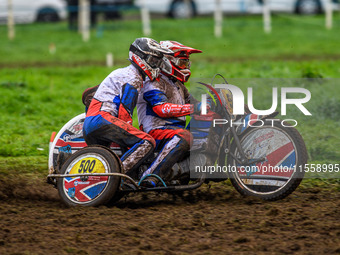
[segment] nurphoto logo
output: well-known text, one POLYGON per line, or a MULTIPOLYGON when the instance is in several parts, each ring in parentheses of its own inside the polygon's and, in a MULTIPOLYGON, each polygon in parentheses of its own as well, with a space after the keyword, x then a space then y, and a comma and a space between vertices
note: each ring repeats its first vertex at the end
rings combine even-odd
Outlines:
MULTIPOLYGON (((311 98, 311 93, 308 89, 296 87, 281 87, 281 115, 287 115, 287 105, 295 105, 304 115, 309 116, 313 116, 306 108, 303 104, 307 103, 311 98), (305 96, 302 98, 288 98, 288 94, 295 93, 303 94, 305 96)), ((217 89, 227 89, 231 92, 232 98, 232 111, 234 115, 245 115, 245 97, 241 89, 235 85, 227 84, 216 84, 215 87, 217 89)), ((278 88, 273 86, 272 90, 272 104, 269 109, 261 110, 255 108, 253 102, 254 102, 253 91, 253 87, 248 87, 247 92, 247 105, 250 112, 258 116, 267 116, 274 113, 278 106, 278 88)), ((263 126, 263 122, 260 118, 252 119, 250 118, 247 122, 244 118, 242 121, 233 122, 232 120, 229 121, 225 119, 215 119, 213 124, 226 124, 229 122, 230 125, 239 125, 241 124, 251 126, 251 122, 260 122, 263 126)), ((207 95, 203 93, 202 98, 202 104, 201 113, 202 115, 207 114, 207 95)), ((293 119, 287 119, 281 121, 282 126, 288 127, 297 125, 297 121, 293 119), (294 125, 285 125, 285 122, 294 122, 294 125)), ((267 119, 272 122, 277 121, 274 119, 267 119)))

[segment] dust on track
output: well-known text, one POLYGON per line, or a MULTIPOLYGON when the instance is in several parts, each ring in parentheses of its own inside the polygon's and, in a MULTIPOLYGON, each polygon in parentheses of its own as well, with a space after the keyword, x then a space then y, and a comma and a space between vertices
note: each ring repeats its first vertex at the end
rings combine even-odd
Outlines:
POLYGON ((340 192, 314 188, 300 188, 287 198, 281 201, 267 202, 255 198, 241 197, 231 186, 224 183, 214 183, 210 188, 206 185, 192 192, 185 192, 180 196, 168 194, 157 195, 153 193, 132 195, 122 200, 114 207, 101 206, 96 208, 67 208, 60 201, 56 190, 41 179, 29 180, 20 178, 0 179, 0 254, 201 254, 340 254, 340 226, 339 222, 340 192))

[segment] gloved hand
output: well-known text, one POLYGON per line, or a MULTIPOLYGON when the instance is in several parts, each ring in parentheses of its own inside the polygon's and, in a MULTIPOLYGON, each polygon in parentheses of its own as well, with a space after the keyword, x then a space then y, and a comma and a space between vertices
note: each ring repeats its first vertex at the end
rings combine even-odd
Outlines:
POLYGON ((212 110, 214 104, 213 103, 212 99, 208 98, 207 101, 207 111, 212 110))
MULTIPOLYGON (((194 104, 194 112, 192 113, 197 114, 201 114, 202 106, 202 102, 198 102, 194 104)), ((207 99, 207 113, 212 107, 212 101, 211 99, 207 99)))

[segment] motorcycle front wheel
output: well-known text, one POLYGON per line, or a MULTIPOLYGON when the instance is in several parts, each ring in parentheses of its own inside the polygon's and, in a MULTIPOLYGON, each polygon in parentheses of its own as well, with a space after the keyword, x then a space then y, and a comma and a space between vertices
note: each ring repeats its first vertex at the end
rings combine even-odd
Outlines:
POLYGON ((262 126, 256 127, 250 127, 239 137, 242 148, 248 159, 256 159, 263 158, 263 161, 246 165, 239 163, 236 159, 240 159, 240 153, 234 140, 231 146, 230 152, 235 157, 229 156, 227 162, 229 169, 229 176, 232 184, 240 194, 259 197, 265 200, 279 200, 289 195, 298 187, 304 176, 304 167, 307 162, 308 157, 306 147, 302 137, 294 127, 285 125, 284 127, 281 121, 263 120, 262 126))
MULTIPOLYGON (((97 206, 108 203, 113 198, 117 192, 120 184, 120 176, 109 176, 101 175, 99 176, 93 175, 87 176, 79 176, 58 178, 57 185, 59 196, 64 203, 69 206, 97 206)), ((111 173, 121 173, 121 168, 118 159, 114 156, 112 152, 105 148, 94 146, 92 147, 86 147, 71 155, 63 165, 60 172, 62 174, 70 175, 75 174, 93 174, 100 173, 98 174, 111 173)))

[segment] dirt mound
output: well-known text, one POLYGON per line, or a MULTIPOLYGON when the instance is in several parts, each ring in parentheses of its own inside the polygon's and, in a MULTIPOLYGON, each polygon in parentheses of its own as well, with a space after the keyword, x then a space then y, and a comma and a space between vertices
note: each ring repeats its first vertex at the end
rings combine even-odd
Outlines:
POLYGON ((44 179, 24 177, 25 176, 12 175, 5 177, 0 177, 0 200, 17 199, 42 200, 40 201, 54 201, 59 200, 56 189, 55 189, 50 185, 48 185, 44 179))

